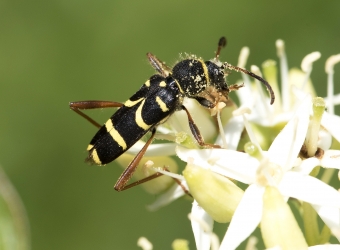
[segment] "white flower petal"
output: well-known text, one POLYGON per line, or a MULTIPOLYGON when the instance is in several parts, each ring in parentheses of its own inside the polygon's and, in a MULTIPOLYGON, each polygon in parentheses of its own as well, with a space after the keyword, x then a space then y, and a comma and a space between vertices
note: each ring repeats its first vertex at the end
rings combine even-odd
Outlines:
POLYGON ((317 51, 316 51, 309 54, 304 57, 301 63, 301 67, 303 71, 307 72, 308 71, 312 68, 312 64, 321 57, 321 53, 317 51))
MULTIPOLYGON (((339 231, 340 229, 340 209, 335 207, 324 206, 314 205, 312 203, 312 205, 317 212, 321 218, 325 223, 331 230, 332 231, 339 231)), ((334 235, 340 242, 340 237, 338 234, 334 234, 334 235)))
POLYGON ((262 198, 265 189, 255 184, 251 184, 246 190, 241 201, 236 210, 227 231, 225 236, 221 244, 220 250, 225 250, 234 249, 242 242, 253 232, 260 222, 262 216, 263 202, 262 198))
POLYGON ((237 82, 237 84, 239 84, 243 83, 244 85, 244 87, 240 88, 237 92, 236 90, 236 94, 242 106, 243 105, 247 104, 245 105, 253 106, 254 101, 254 93, 252 90, 252 88, 249 76, 245 74, 242 74, 242 82, 237 82))
POLYGON ((209 169, 224 176, 234 179, 247 184, 255 182, 256 175, 256 171, 259 165, 259 161, 245 153, 235 151, 231 150, 221 149, 187 149, 183 147, 177 147, 176 152, 180 159, 186 162, 190 159, 194 160, 194 164, 204 168, 209 169))
POLYGON ((210 215, 206 213, 204 209, 200 207, 196 201, 194 201, 192 206, 191 215, 191 222, 192 228, 194 235, 196 246, 198 250, 209 250, 210 248, 211 238, 210 233, 205 232, 204 228, 200 225, 199 220, 200 220, 206 223, 210 228, 211 229, 207 232, 212 231, 214 221, 213 220, 210 216, 210 215))
POLYGON ((305 91, 301 90, 301 88, 293 84, 292 86, 291 84, 291 90, 296 100, 297 101, 301 101, 308 95, 305 91))
POLYGON ((310 173, 315 167, 320 165, 320 160, 314 157, 313 157, 311 158, 310 158, 303 160, 300 166, 294 168, 293 170, 294 172, 298 172, 303 175, 309 175, 310 173))
POLYGON ((332 187, 317 179, 311 176, 307 176, 294 172, 290 171, 285 174, 279 185, 279 189, 283 196, 296 198, 309 203, 314 204, 326 206, 331 206, 335 207, 340 208, 340 193, 332 187))
POLYGON ((311 98, 308 94, 304 99, 301 104, 298 108, 294 116, 288 123, 275 139, 271 145, 268 151, 268 155, 271 161, 272 162, 277 164, 285 170, 289 169, 293 164, 300 151, 306 136, 307 131, 309 123, 309 118, 311 106, 311 98))
POLYGON ((340 117, 338 116, 329 114, 328 112, 324 112, 321 121, 321 125, 328 130, 329 134, 330 132, 334 138, 339 142, 340 142, 340 117))
POLYGON ((340 151, 338 150, 327 150, 323 152, 325 153, 324 154, 320 162, 322 167, 329 168, 340 169, 340 151))
POLYGON ((328 150, 331 147, 332 143, 332 135, 327 131, 321 128, 319 132, 318 139, 319 137, 317 146, 324 150, 328 150))
MULTIPOLYGON (((185 193, 182 188, 181 186, 176 183, 171 187, 171 188, 157 198, 156 201, 146 207, 151 211, 154 211, 160 208, 169 204, 173 201, 184 195, 185 195, 185 193)), ((185 181, 182 181, 181 184, 185 186, 188 190, 188 188, 185 181)))

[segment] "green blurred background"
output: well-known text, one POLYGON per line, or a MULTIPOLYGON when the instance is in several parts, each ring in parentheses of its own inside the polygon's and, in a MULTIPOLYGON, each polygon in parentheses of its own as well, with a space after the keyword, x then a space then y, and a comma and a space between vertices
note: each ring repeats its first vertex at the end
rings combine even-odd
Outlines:
MULTIPOLYGON (((279 38, 285 40, 289 67, 300 67, 301 60, 308 53, 319 50, 323 57, 313 65, 312 79, 321 97, 326 95, 326 76, 323 65, 329 56, 340 52, 340 1, 156 1, 60 0, 54 1, 0 0, 0 163, 17 189, 26 207, 31 228, 32 250, 57 249, 137 249, 136 243, 139 236, 146 236, 154 245, 156 249, 170 249, 171 242, 176 238, 187 238, 192 249, 196 248, 187 216, 192 205, 183 198, 156 212, 148 212, 145 207, 156 199, 138 187, 122 193, 114 191, 113 186, 122 170, 114 163, 104 167, 87 166, 84 162, 86 147, 97 129, 67 108, 69 101, 84 100, 107 100, 124 101, 139 88, 153 72, 146 59, 145 52, 151 52, 171 65, 178 59, 180 51, 194 53, 208 59, 213 57, 217 41, 224 34, 228 39, 228 47, 222 52, 221 59, 236 65, 240 47, 249 46, 251 52, 247 67, 252 64, 260 65, 265 60, 271 58, 276 60, 275 40, 279 38)), ((111 115, 110 111, 89 112, 102 123, 111 115)), ((224 233, 227 225, 215 225, 221 237, 224 233)), ((340 66, 335 67, 335 81, 340 82, 340 66)), ((233 83, 240 75, 233 72, 228 81, 233 83)), ((335 91, 340 93, 340 87, 335 85, 335 91)))

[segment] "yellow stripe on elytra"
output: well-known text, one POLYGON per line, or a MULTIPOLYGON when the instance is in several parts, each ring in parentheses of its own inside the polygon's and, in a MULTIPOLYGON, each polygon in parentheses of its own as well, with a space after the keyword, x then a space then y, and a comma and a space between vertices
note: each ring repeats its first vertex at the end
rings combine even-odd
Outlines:
POLYGON ((165 81, 161 81, 159 84, 160 87, 165 87, 166 86, 166 82, 165 81))
POLYGON ((132 107, 137 104, 145 98, 141 98, 135 101, 131 101, 130 99, 125 102, 124 105, 124 106, 128 107, 132 107))
POLYGON ((147 80, 145 83, 146 86, 149 87, 150 87, 150 80, 147 80))
POLYGON ((144 105, 145 101, 144 99, 138 108, 136 112, 135 120, 138 126, 144 129, 144 130, 148 130, 151 126, 151 125, 146 124, 144 121, 142 117, 142 109, 144 105))
POLYGON ((93 147, 95 145, 89 144, 86 150, 89 151, 93 148, 93 147))
POLYGON ((210 82, 210 80, 207 66, 206 65, 203 60, 198 60, 201 64, 202 65, 205 77, 206 77, 207 83, 208 85, 210 82))
POLYGON ((98 165, 101 165, 102 163, 100 160, 97 152, 96 149, 93 149, 91 153, 91 157, 94 162, 98 165))
POLYGON ((163 112, 169 111, 168 107, 166 105, 161 99, 161 98, 157 96, 156 99, 156 101, 160 107, 163 112))
POLYGON ((110 133, 110 134, 114 141, 115 141, 125 150, 127 147, 126 143, 124 139, 114 127, 111 119, 109 119, 105 124, 108 133, 110 133))

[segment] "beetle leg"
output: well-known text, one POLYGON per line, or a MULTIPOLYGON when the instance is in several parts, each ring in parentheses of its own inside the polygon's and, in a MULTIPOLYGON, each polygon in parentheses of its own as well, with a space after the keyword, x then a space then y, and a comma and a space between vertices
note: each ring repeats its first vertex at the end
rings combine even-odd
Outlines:
POLYGON ((139 163, 146 151, 148 147, 151 143, 155 135, 156 131, 155 127, 152 131, 151 137, 150 137, 141 150, 129 164, 128 166, 121 175, 117 181, 114 187, 115 190, 120 191, 124 190, 124 188, 126 185, 126 184, 131 178, 137 167, 139 163))
POLYGON ((181 108, 186 112, 188 119, 190 129, 194 137, 200 146, 204 147, 217 148, 221 148, 221 146, 213 144, 207 143, 205 143, 203 138, 198 128, 189 112, 186 108, 186 107, 182 105, 181 108))
MULTIPOLYGON (((144 183, 154 179, 158 177, 163 176, 163 174, 159 172, 156 173, 151 175, 147 177, 140 180, 134 182, 128 185, 126 185, 121 189, 118 191, 123 191, 136 186, 144 183)), ((183 185, 179 179, 172 177, 175 182, 181 187, 185 194, 186 194, 191 197, 193 197, 192 196, 187 188, 183 185)), ((164 167, 164 171, 171 172, 165 167, 164 167)))
POLYGON ((77 101, 75 102, 70 102, 69 105, 71 109, 84 118, 98 128, 102 127, 102 126, 80 110, 96 109, 105 108, 109 108, 122 107, 123 105, 123 103, 108 101, 77 101))

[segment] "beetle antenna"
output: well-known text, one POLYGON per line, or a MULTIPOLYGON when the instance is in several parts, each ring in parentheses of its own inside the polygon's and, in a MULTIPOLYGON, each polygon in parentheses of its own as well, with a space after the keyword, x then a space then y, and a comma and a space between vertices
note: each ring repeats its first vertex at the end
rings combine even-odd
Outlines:
POLYGON ((225 37, 221 37, 219 40, 218 45, 217 52, 216 50, 215 60, 218 61, 219 59, 220 54, 221 50, 221 49, 225 47, 227 43, 227 41, 225 37))
POLYGON ((275 96, 274 92, 271 87, 269 83, 266 80, 259 76, 245 69, 235 66, 232 65, 226 62, 224 63, 223 64, 224 68, 244 73, 258 80, 264 84, 266 88, 269 93, 270 97, 270 104, 273 104, 275 100, 275 96))

